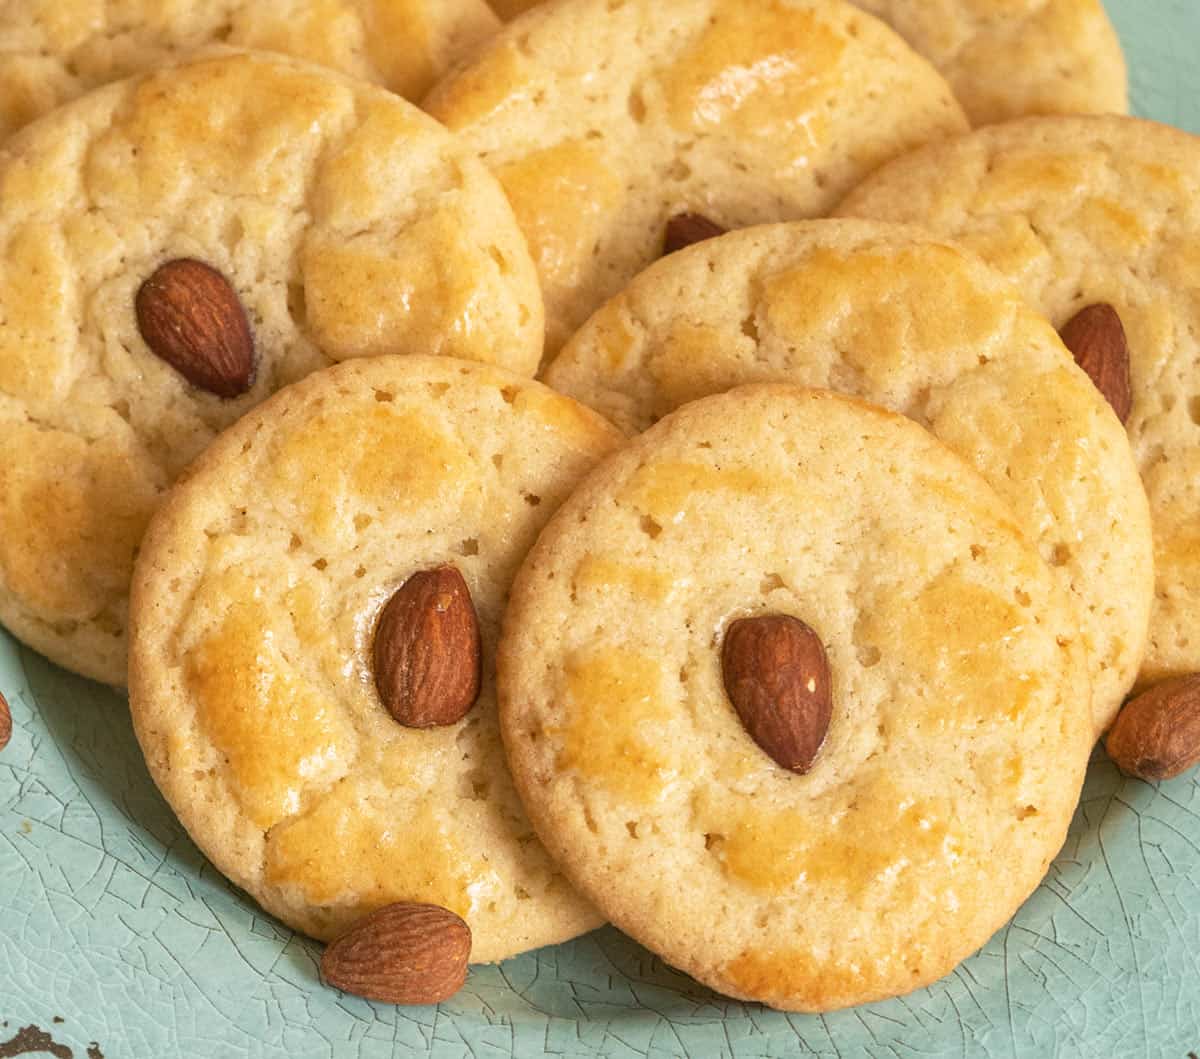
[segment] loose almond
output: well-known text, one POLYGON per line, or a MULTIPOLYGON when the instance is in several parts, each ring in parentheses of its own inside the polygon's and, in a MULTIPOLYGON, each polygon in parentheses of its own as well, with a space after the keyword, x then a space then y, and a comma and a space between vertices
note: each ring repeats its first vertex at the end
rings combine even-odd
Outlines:
POLYGON ((1125 774, 1153 782, 1174 778, 1200 762, 1200 673, 1167 681, 1154 687, 1127 703, 1107 736, 1106 748, 1110 757, 1125 774))
POLYGON ((4 749, 10 741, 12 730, 12 720, 10 708, 4 696, 0 693, 0 750, 4 749))
POLYGON ((667 256, 694 244, 726 234, 726 230, 702 215, 695 213, 682 213, 672 217, 667 224, 664 241, 663 256, 667 256))
POLYGON ((433 1005, 448 999, 461 989, 466 979, 472 941, 469 927, 457 914, 436 905, 397 903, 374 912, 326 947, 321 963, 321 975, 329 986, 372 1000, 401 1005, 433 1005))
POLYGON ((1107 303, 1098 303, 1082 309, 1062 328, 1061 337, 1079 365, 1090 377, 1097 388, 1110 403, 1122 423, 1126 422, 1132 409, 1132 390, 1129 347, 1121 318, 1113 306, 1107 303))
POLYGON ((745 728, 758 745, 782 767, 802 774, 809 771, 826 737, 832 713, 831 675, 825 649, 818 635, 808 626, 794 617, 778 615, 741 619, 729 625, 721 654, 725 689, 745 728))
POLYGON ((196 386, 226 399, 240 396, 252 387, 255 374, 254 341, 244 307, 233 288, 221 273, 196 259, 176 259, 161 266, 141 286, 134 301, 139 331, 152 352, 196 386))
POLYGON ((467 584, 457 569, 446 566, 415 574, 397 591, 381 613, 374 640, 374 678, 381 700, 395 719, 409 728, 429 728, 456 724, 472 708, 480 692, 482 647, 477 616, 467 584))

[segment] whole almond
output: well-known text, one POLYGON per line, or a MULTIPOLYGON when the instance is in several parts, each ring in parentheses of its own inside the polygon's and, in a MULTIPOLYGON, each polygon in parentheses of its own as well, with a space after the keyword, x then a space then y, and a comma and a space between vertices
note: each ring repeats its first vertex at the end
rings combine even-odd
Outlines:
POLYGON ((668 221, 664 239, 663 256, 667 256, 694 244, 723 235, 727 230, 700 214, 688 212, 675 215, 668 221))
POLYGON ((12 720, 10 708, 4 696, 0 693, 0 750, 4 749, 10 740, 12 731, 12 720))
POLYGON ((161 266, 141 285, 134 300, 139 331, 152 352, 183 375, 190 383, 225 399, 240 396, 252 387, 255 374, 254 341, 244 307, 226 277, 205 263, 191 259, 176 259, 161 266))
POLYGON ((825 739, 831 719, 832 707, 831 675, 825 649, 818 635, 805 623, 791 616, 771 615, 733 621, 726 633, 722 653, 723 680, 728 696, 750 736, 780 766, 802 774, 809 771, 825 739))
POLYGON ((458 570, 448 565, 412 575, 384 607, 376 629, 373 654, 375 683, 383 704, 397 721, 410 728, 424 728, 454 725, 472 708, 480 692, 482 651, 478 620, 467 584, 458 570))
POLYGON ((1106 738, 1106 748, 1110 757, 1125 774, 1152 782, 1174 778, 1200 762, 1200 673, 1169 680, 1150 689, 1126 704, 1106 738))
POLYGON ((1077 363, 1088 375, 1113 408, 1122 423, 1126 422, 1132 409, 1132 390, 1129 347, 1121 318, 1113 306, 1107 303, 1098 303, 1082 309, 1060 330, 1062 341, 1072 353, 1077 363))
POLYGON ((365 998, 391 1004, 432 1005, 448 999, 461 989, 466 979, 472 941, 469 927, 457 914, 434 904, 397 903, 377 910, 327 946, 321 961, 321 974, 328 985, 365 998))

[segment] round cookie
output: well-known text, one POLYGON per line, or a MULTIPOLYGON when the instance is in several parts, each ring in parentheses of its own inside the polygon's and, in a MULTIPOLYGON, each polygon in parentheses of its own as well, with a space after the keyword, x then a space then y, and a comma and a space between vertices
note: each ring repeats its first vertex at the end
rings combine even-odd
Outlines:
POLYGON ((217 439, 157 515, 147 535, 134 586, 129 694, 135 727, 153 777, 194 839, 218 868, 278 918, 314 937, 328 939, 381 905, 403 900, 438 904, 464 916, 473 931, 472 962, 493 962, 598 926, 599 918, 565 883, 526 822, 505 764, 496 714, 492 658, 510 581, 539 531, 579 478, 622 439, 596 414, 528 379, 488 366, 414 355, 349 362, 311 376, 277 395, 217 439), (401 726, 383 707, 373 681, 372 647, 378 615, 393 593, 415 573, 445 564, 455 566, 468 584, 481 629, 484 656, 482 692, 459 724, 423 730, 401 726))
POLYGON ((592 311, 662 252, 666 223, 676 213, 699 212, 724 228, 821 215, 872 168, 910 148, 966 129, 965 117, 942 78, 887 27, 842 0, 675 0, 667 5, 659 0, 554 0, 513 22, 433 91, 423 105, 475 148, 501 179, 539 267, 547 310, 547 351, 554 353, 592 311))
POLYGON ((104 84, 174 62, 206 46, 218 43, 290 54, 384 86, 411 99, 419 99, 450 64, 500 26, 485 0, 170 0, 8 0, 0 4, 0 139, 60 105, 104 84))
POLYGON ((746 229, 689 248, 655 264, 594 315, 551 364, 546 382, 595 408, 629 431, 639 431, 685 402, 748 382, 782 381, 843 391, 901 412, 925 426, 975 467, 1009 505, 1077 601, 1091 665, 1097 731, 1107 729, 1135 679, 1144 653, 1153 594, 1153 545, 1145 496, 1119 420, 1045 320, 1028 308, 1008 282, 973 256, 917 230, 874 222, 818 221, 746 229))
POLYGON ((1138 684, 1200 671, 1200 352, 1200 138, 1168 127, 1128 117, 1033 118, 985 129, 932 150, 919 152, 878 173, 847 199, 839 213, 913 222, 965 244, 1010 277, 1034 307, 1060 328, 1089 304, 1110 303, 1121 317, 1129 344, 1133 404, 1126 426, 1149 499, 1154 529, 1157 585, 1148 652, 1138 684))
POLYGON ((674 964, 724 993, 786 1009, 823 1011, 904 993, 938 978, 986 942, 1036 886, 1062 843, 1078 797, 1092 741, 1089 684, 1072 605, 1003 504, 974 472, 915 423, 837 394, 758 384, 690 404, 636 439, 590 475, 547 527, 515 581, 498 658, 502 732, 518 789, 542 840, 579 887, 618 926, 674 964), (804 776, 780 767, 751 739, 723 690, 721 653, 732 620, 782 614, 806 623, 824 642, 831 674, 833 710, 824 745, 804 776))
POLYGON ((541 355, 542 325, 536 274, 508 204, 493 177, 465 148, 414 106, 379 88, 283 57, 231 53, 100 89, 23 130, 0 150, 0 619, 19 638, 70 669, 116 685, 125 683, 127 589, 139 538, 163 491, 214 436, 269 393, 334 360, 390 352, 443 353, 533 372, 541 355), (196 258, 222 274, 244 309, 256 346, 256 381, 246 394, 229 400, 195 386, 147 346, 135 310, 139 290, 161 264, 196 258))

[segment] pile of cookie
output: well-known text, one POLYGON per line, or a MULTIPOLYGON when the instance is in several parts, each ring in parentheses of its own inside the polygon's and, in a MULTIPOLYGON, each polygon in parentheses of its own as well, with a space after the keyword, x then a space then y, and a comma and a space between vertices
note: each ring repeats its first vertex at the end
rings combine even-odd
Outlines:
POLYGON ((1200 139, 1128 116, 1122 52, 1098 0, 565 0, 485 6, 482 0, 230 0, 169 8, 144 0, 92 18, 37 4, 0 15, 0 621, 60 665, 128 690, 150 774, 218 870, 287 924, 326 942, 326 981, 377 1000, 433 1004, 460 989, 468 967, 570 939, 608 920, 717 991, 784 1009, 822 1011, 901 994, 936 980, 985 943, 1034 889, 1062 844, 1098 736, 1125 770, 1157 781, 1200 759, 1200 139))

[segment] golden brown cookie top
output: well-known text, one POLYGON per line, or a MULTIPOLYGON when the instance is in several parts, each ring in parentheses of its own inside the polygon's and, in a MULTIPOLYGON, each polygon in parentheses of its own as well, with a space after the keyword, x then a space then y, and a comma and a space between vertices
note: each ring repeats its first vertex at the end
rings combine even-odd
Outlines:
MULTIPOLYGON (((1032 114, 1075 113, 1126 113, 1128 106, 1126 65, 1119 38, 1100 0, 852 0, 859 7, 884 20, 946 77, 972 124, 980 125, 1032 114)), ((491 6, 502 17, 509 20, 537 5, 540 0, 491 0, 491 6)))

